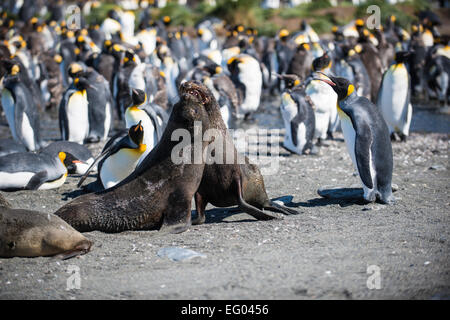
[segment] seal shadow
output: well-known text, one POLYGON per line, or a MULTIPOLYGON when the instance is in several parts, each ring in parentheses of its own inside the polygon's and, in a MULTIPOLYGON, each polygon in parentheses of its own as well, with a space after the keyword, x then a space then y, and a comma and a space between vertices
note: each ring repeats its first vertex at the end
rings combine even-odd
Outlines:
MULTIPOLYGON (((205 224, 222 223, 242 223, 259 221, 254 218, 245 218, 237 220, 229 221, 225 221, 225 219, 230 217, 234 215, 244 213, 244 212, 237 207, 230 207, 228 208, 215 208, 205 211, 205 218, 206 216, 205 224)), ((197 214, 196 210, 191 210, 192 219, 196 218, 197 214)))

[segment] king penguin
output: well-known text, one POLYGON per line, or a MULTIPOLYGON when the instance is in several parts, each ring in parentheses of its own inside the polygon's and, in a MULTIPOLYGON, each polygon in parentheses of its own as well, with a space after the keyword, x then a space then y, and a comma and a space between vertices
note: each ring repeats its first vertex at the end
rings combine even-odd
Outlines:
POLYGON ((280 108, 285 127, 285 134, 283 143, 283 147, 293 153, 300 154, 317 153, 312 143, 315 129, 315 123, 314 106, 312 101, 309 96, 306 96, 304 84, 301 86, 300 79, 297 75, 283 75, 283 78, 286 84, 286 88, 282 96, 280 108))
POLYGON ((405 65, 410 54, 410 52, 402 51, 395 54, 395 61, 384 74, 378 95, 377 104, 388 126, 391 136, 391 140, 395 140, 395 134, 399 135, 402 141, 405 141, 408 135, 412 116, 412 107, 410 102, 411 88, 411 83, 409 73, 405 65))
POLYGON ((106 144, 104 149, 78 183, 78 187, 80 187, 93 167, 98 163, 98 174, 97 185, 99 181, 105 190, 106 189, 113 187, 132 173, 135 169, 142 155, 146 150, 146 146, 143 142, 145 131, 140 121, 139 123, 129 128, 128 135, 117 141, 106 144))
POLYGON ((35 151, 41 147, 39 113, 32 94, 28 87, 22 82, 19 75, 20 69, 19 65, 9 62, 4 64, 8 72, 3 79, 3 88, 1 94, 1 102, 13 139, 24 144, 28 150, 35 151))
POLYGON ((0 189, 5 190, 15 190, 19 189, 32 190, 44 190, 57 188, 64 184, 67 176, 67 170, 64 164, 67 155, 63 151, 55 156, 51 156, 45 153, 39 154, 28 152, 19 152, 0 157, 0 189))
POLYGON ((346 145, 354 166, 357 170, 363 186, 364 194, 364 199, 369 202, 373 202, 377 199, 384 204, 392 204, 396 201, 392 194, 392 186, 393 158, 391 141, 388 128, 380 110, 369 99, 357 95, 354 85, 344 78, 335 77, 329 76, 328 79, 324 78, 317 79, 330 85, 336 93, 338 98, 337 108, 346 145))
POLYGON ((256 111, 260 104, 262 88, 262 73, 259 62, 252 56, 245 54, 240 54, 228 60, 228 68, 231 74, 231 78, 237 89, 240 101, 242 102, 238 109, 237 117, 247 119, 251 113, 256 111))
MULTIPOLYGON (((315 106, 315 138, 317 138, 317 144, 322 146, 322 141, 332 134, 336 129, 338 122, 338 118, 335 106, 337 97, 336 93, 327 85, 319 81, 314 78, 310 78, 307 82, 306 89, 306 93, 312 100, 315 106)), ((326 52, 324 55, 314 60, 312 67, 313 71, 312 75, 320 78, 324 77, 330 72, 332 61, 326 52), (316 72, 324 72, 324 74, 318 73, 316 72)))
POLYGON ((83 144, 89 135, 89 130, 88 103, 86 89, 90 86, 88 80, 82 77, 80 78, 75 78, 72 86, 67 89, 60 104, 59 111, 59 120, 62 139, 83 144))

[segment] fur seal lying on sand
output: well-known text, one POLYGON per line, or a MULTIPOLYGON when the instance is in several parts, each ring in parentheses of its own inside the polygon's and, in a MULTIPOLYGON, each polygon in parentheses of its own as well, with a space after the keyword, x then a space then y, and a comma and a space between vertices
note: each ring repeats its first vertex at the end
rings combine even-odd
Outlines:
POLYGON ((92 243, 86 238, 61 219, 53 214, 21 209, 13 209, 8 206, 9 205, 0 194, 0 257, 26 257, 49 256, 57 255, 59 258, 66 259, 89 252, 92 243))
MULTIPOLYGON (((191 163, 182 162, 176 165, 172 160, 172 149, 180 142, 172 140, 172 133, 179 128, 189 131, 192 147, 194 139, 194 122, 201 122, 202 130, 208 127, 208 116, 205 110, 205 104, 210 103, 210 96, 204 86, 189 82, 180 85, 180 101, 174 106, 165 131, 160 141, 131 175, 112 188, 104 191, 83 195, 60 208, 56 214, 81 232, 96 230, 107 232, 119 232, 129 230, 149 230, 158 228, 162 231, 176 233, 185 231, 191 224, 191 201, 200 184, 203 174, 204 167, 203 158, 198 165, 193 160, 195 156, 195 149, 191 147, 189 151, 181 150, 183 157, 191 159, 191 163)), ((207 143, 202 142, 201 147, 202 155, 207 143)))

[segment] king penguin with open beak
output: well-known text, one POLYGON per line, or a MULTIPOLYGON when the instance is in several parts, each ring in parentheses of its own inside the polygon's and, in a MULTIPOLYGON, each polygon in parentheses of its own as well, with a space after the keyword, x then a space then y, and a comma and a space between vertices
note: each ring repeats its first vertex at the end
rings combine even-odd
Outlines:
POLYGON ((364 199, 369 202, 373 202, 378 199, 381 203, 388 204, 392 204, 396 201, 392 194, 392 186, 391 188, 393 165, 393 158, 389 130, 380 110, 369 99, 357 95, 354 85, 348 80, 344 78, 328 76, 328 79, 324 78, 317 79, 330 85, 337 94, 338 98, 337 108, 347 148, 353 163, 358 172, 363 185, 364 195, 364 199))

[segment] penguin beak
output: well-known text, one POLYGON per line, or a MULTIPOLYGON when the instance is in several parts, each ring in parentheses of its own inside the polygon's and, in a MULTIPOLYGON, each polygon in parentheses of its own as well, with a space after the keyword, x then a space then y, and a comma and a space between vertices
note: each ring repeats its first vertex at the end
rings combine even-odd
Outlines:
POLYGON ((326 74, 320 71, 317 71, 317 73, 319 73, 325 76, 328 79, 314 78, 314 80, 319 80, 324 82, 330 85, 331 86, 337 86, 335 85, 337 84, 332 81, 331 80, 326 74))
POLYGON ((331 86, 335 86, 337 85, 333 82, 327 79, 315 78, 312 79, 315 80, 319 80, 324 82, 330 85, 331 86))

